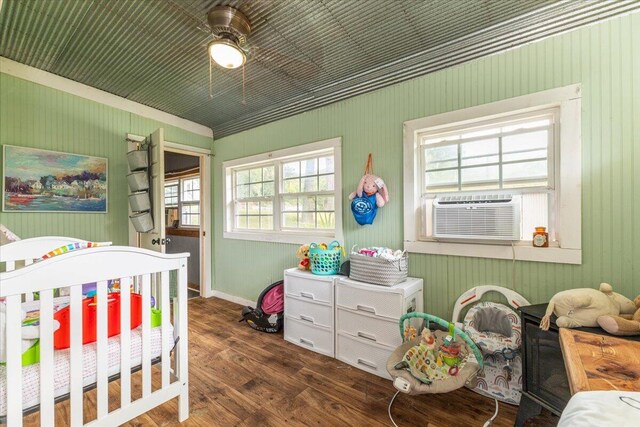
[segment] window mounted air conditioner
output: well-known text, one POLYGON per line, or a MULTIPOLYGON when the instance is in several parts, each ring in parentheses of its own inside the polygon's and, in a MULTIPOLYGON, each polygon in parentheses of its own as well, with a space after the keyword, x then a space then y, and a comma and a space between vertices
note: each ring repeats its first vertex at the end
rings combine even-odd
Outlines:
POLYGON ((438 239, 447 240, 471 240, 502 241, 506 242, 520 240, 521 201, 519 196, 515 195, 495 194, 493 195, 460 195, 439 197, 434 200, 433 215, 433 236, 438 239))

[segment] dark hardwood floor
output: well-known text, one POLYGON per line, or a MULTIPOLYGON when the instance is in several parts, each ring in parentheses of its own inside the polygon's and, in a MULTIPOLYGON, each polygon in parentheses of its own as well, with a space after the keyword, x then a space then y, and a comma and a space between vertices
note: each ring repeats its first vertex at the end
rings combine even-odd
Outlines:
MULTIPOLYGON (((266 334, 252 330, 244 323, 238 323, 241 306, 223 300, 198 298, 189 300, 190 336, 190 417, 185 426, 391 426, 387 413, 388 404, 395 391, 391 382, 359 370, 334 359, 311 352, 284 341, 281 334, 266 334)), ((481 426, 494 412, 494 401, 464 388, 448 394, 411 396, 400 394, 393 406, 393 416, 399 427, 420 426, 438 427, 481 426)), ((175 399, 126 424, 130 426, 177 426, 177 403, 175 399)), ((501 427, 513 426, 518 407, 500 404, 500 414, 492 426, 501 427)), ((542 415, 530 420, 527 426, 556 426, 558 419, 544 410, 542 415)), ((67 425, 69 407, 67 401, 56 405, 56 426, 67 425)), ((85 411, 90 418, 95 408, 95 391, 85 396, 85 411)), ((119 391, 117 381, 109 388, 115 408, 119 391)), ((38 413, 24 419, 26 426, 39 420, 38 413)), ((139 384, 133 375, 134 399, 139 397, 139 384)))

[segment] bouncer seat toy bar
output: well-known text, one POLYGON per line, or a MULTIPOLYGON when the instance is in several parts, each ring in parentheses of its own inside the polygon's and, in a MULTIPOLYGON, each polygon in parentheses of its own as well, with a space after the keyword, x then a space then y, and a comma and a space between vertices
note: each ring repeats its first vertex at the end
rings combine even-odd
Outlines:
POLYGON ((407 319, 417 318, 426 320, 426 328, 428 329, 430 325, 430 321, 450 331, 450 333, 455 341, 456 336, 464 340, 466 344, 468 344, 476 359, 481 371, 484 367, 484 360, 482 354, 477 346, 466 333, 452 323, 433 315, 420 312, 410 312, 412 313, 407 313, 402 316, 399 321, 399 331, 404 343, 405 336, 404 331, 404 324, 407 319))

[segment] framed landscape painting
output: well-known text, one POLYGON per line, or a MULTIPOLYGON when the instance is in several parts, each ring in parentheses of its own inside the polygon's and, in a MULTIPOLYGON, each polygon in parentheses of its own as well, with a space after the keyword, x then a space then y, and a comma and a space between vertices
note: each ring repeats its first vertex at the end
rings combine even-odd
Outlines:
POLYGON ((82 212, 107 213, 107 159, 103 158, 7 145, 3 146, 3 192, 2 207, 4 212, 82 212))

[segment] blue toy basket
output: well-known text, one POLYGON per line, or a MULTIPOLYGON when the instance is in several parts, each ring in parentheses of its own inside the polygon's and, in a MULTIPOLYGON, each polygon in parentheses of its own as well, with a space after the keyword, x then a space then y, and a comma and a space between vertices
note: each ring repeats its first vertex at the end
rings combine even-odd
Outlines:
POLYGON ((329 244, 327 249, 321 248, 317 243, 310 243, 309 256, 312 273, 318 275, 333 275, 338 273, 340 269, 342 257, 343 249, 339 242, 334 240, 329 244))

